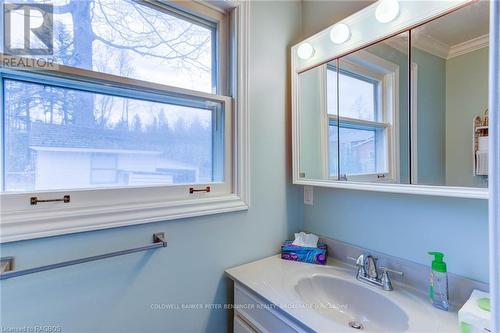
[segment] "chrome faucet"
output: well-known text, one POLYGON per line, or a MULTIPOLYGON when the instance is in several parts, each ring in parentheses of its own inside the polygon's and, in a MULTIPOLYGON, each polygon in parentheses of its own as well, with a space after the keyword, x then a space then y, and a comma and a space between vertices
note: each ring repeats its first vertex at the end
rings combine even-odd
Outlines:
POLYGON ((363 282, 380 287, 384 290, 388 291, 393 290, 392 284, 389 273, 397 274, 398 275, 403 276, 403 272, 393 270, 386 267, 379 267, 382 272, 381 277, 377 268, 377 258, 372 256, 371 254, 362 254, 357 258, 347 257, 356 262, 357 271, 356 274, 356 279, 363 282))

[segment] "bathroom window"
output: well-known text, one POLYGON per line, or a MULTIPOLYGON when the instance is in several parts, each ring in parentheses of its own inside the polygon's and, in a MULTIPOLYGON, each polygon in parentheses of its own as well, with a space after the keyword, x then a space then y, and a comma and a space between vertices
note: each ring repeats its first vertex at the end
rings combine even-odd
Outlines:
POLYGON ((101 187, 105 185, 128 187, 138 186, 212 183, 224 181, 224 103, 187 98, 150 94, 135 98, 121 97, 132 94, 121 88, 122 95, 118 95, 118 89, 111 95, 70 88, 63 84, 45 84, 45 78, 36 76, 36 83, 19 79, 3 78, 5 129, 4 142, 5 150, 3 158, 5 166, 3 192, 88 189, 101 187))
MULTIPOLYGON (((56 207, 61 217, 61 229, 75 230, 79 227, 89 229, 87 216, 94 216, 99 229, 107 224, 122 225, 234 210, 246 209, 246 204, 242 200, 245 182, 241 175, 246 156, 243 151, 236 157, 234 153, 237 146, 244 149, 244 142, 239 141, 245 129, 242 116, 235 118, 235 112, 243 113, 241 104, 234 104, 232 96, 238 92, 235 82, 245 74, 236 71, 240 53, 234 46, 237 39, 246 37, 243 31, 237 31, 245 6, 217 8, 200 2, 170 2, 158 1, 71 0, 53 5, 53 54, 46 56, 53 64, 46 68, 25 68, 28 60, 41 58, 27 54, 2 54, 10 61, 0 69, 2 116, 1 165, 2 215, 4 221, 33 218, 33 208, 38 212, 35 219, 55 220, 50 211, 56 207), (49 203, 30 207, 25 198, 56 199, 63 195, 71 195, 70 203, 49 203), (62 225, 65 211, 82 220, 72 223, 78 227, 70 228, 62 225), (135 215, 123 213, 123 204, 135 215), (100 221, 97 210, 107 213, 100 221)), ((23 36, 13 33, 11 43, 23 36)), ((11 17, 10 24, 20 21, 11 17)))
MULTIPOLYGON (((392 131, 393 125, 397 120, 395 109, 394 97, 397 92, 397 71, 393 68, 381 71, 380 69, 376 71, 363 65, 363 56, 357 55, 356 61, 341 60, 339 72, 335 66, 329 65, 327 69, 327 90, 328 148, 328 176, 335 179, 339 178, 355 181, 394 181, 397 176, 397 165, 393 163, 397 138, 392 131), (337 102, 337 89, 340 97, 337 102)), ((365 54, 364 58, 369 59, 373 61, 374 56, 365 54)))

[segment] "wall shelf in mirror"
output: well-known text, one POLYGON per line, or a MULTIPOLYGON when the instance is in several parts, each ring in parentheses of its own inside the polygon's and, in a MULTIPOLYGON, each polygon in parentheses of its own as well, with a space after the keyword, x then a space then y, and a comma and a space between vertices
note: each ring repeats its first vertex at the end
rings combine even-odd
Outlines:
POLYGON ((488 171, 489 155, 488 151, 489 149, 489 134, 488 113, 487 109, 482 116, 478 116, 474 117, 473 122, 473 157, 474 168, 473 172, 474 176, 480 176, 487 182, 488 171))
POLYGON ((483 1, 399 2, 399 14, 380 20, 383 1, 379 1, 292 47, 292 102, 293 184, 374 191, 483 199, 488 199, 488 178, 484 160, 484 139, 486 131, 479 126, 470 127, 470 121, 488 102, 488 3, 483 1), (306 44, 313 50, 307 57, 297 55, 297 49, 306 44), (348 33, 341 44, 337 29, 341 25, 348 33), (473 159, 468 147, 473 137, 473 159))

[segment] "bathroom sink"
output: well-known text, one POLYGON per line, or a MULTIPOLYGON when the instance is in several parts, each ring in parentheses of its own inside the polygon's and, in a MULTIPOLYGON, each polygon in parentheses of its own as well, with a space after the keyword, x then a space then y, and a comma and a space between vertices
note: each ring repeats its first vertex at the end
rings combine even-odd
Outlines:
POLYGON ((370 285, 357 280, 355 268, 330 259, 325 266, 283 260, 277 255, 225 271, 229 276, 252 292, 262 297, 266 303, 273 304, 302 327, 308 328, 297 332, 307 332, 311 331, 323 333, 337 332, 390 333, 459 333, 457 314, 455 310, 445 311, 439 310, 430 305, 425 294, 394 279, 394 290, 386 291, 379 287, 370 285))
POLYGON ((347 326, 356 329, 373 332, 404 332, 408 330, 408 316, 403 309, 381 293, 375 291, 370 287, 366 287, 344 279, 327 275, 316 274, 300 279, 295 286, 296 291, 307 306, 341 325, 347 326))

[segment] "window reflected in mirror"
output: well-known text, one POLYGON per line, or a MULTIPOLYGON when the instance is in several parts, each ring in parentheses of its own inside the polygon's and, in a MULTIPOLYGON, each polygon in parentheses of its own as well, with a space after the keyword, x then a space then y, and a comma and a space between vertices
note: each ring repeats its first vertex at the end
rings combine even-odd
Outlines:
POLYGON ((320 180, 325 179, 338 180, 338 171, 334 168, 330 169, 329 156, 337 156, 338 149, 336 145, 329 145, 328 138, 332 131, 328 124, 328 116, 332 113, 336 113, 336 103, 329 99, 337 93, 330 92, 333 87, 328 85, 330 81, 327 76, 336 76, 336 74, 332 74, 327 65, 322 65, 300 74, 298 82, 299 136, 299 148, 300 170, 299 174, 300 178, 320 180))
POLYGON ((407 78, 408 64, 408 33, 403 33, 341 58, 339 64, 339 128, 340 176, 341 180, 401 183, 409 183, 409 169, 407 152, 408 148, 408 82, 407 78))

